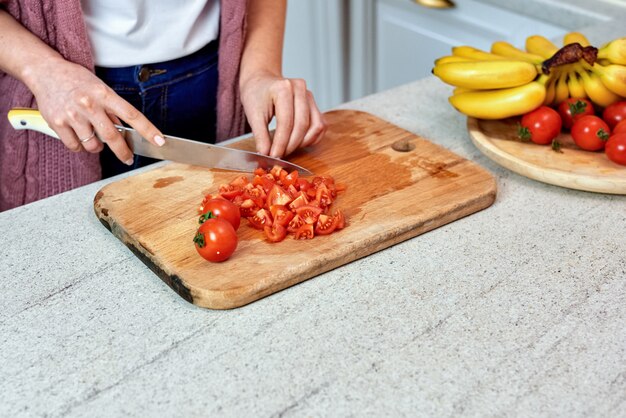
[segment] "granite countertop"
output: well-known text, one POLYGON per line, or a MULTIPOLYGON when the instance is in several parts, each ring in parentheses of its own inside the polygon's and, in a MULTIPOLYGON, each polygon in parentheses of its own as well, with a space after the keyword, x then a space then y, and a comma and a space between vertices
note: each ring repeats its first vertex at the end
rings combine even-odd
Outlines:
MULTIPOLYGON (((181 299, 97 221, 91 199, 107 180, 0 214, 0 289, 0 416, 297 416, 394 415, 451 416, 624 416, 626 402, 626 197, 577 191, 540 183, 505 170, 482 155, 470 142, 463 117, 446 103, 450 89, 432 77, 340 106, 367 111, 440 144, 488 169, 497 179, 498 197, 490 208, 341 267, 237 310, 214 311, 198 308, 181 299)), ((624 34, 622 19, 588 28, 585 32, 595 44, 624 34)), ((535 3, 567 3, 543 0, 535 3)))

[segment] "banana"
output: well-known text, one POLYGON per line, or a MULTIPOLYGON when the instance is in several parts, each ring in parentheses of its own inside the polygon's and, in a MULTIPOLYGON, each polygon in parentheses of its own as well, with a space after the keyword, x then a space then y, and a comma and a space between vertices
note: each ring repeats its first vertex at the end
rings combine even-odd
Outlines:
POLYGON ((577 98, 587 98, 587 95, 583 86, 580 79, 579 79, 578 75, 575 70, 570 69, 568 72, 568 88, 570 93, 570 97, 577 98))
POLYGON ((540 35, 532 35, 527 38, 525 46, 528 52, 534 54, 539 55, 546 59, 551 57, 558 51, 558 47, 548 39, 540 35))
POLYGON ((491 53, 505 57, 509 59, 515 59, 524 61, 529 62, 535 64, 540 64, 543 62, 544 58, 538 55, 529 53, 517 48, 511 44, 507 42, 503 41, 497 41, 492 44, 491 49, 491 53))
POLYGON ((564 37, 563 41, 563 45, 566 45, 574 43, 578 43, 582 46, 585 47, 590 45, 590 44, 588 40, 582 33, 576 32, 568 32, 564 37))
POLYGON ((493 60, 506 60, 506 58, 498 55, 489 53, 474 47, 468 46, 457 46, 452 48, 453 55, 460 57, 473 59, 474 60, 480 60, 484 61, 493 60))
POLYGON ((584 68, 598 76, 606 88, 619 96, 626 97, 626 67, 621 65, 613 64, 607 66, 603 66, 597 63, 592 66, 585 62, 581 62, 584 68))
POLYGON ((543 104, 547 106, 551 106, 554 103, 556 94, 556 83, 558 79, 555 75, 555 73, 551 73, 546 83, 546 93, 543 104))
POLYGON ((606 44, 599 49, 598 54, 598 59, 605 59, 614 64, 626 65, 626 37, 616 39, 606 44))
POLYGON ((466 92, 454 95, 449 98, 449 102, 460 112, 469 116, 482 119, 501 119, 524 114, 535 109, 543 104, 545 98, 546 92, 545 84, 549 76, 542 75, 535 81, 516 87, 491 90, 474 91, 466 92))
POLYGON ((473 60, 469 58, 465 58, 457 56, 451 55, 453 56, 446 56, 439 58, 434 62, 435 66, 452 62, 464 62, 473 61, 473 60))
POLYGON ((588 72, 584 67, 582 63, 578 63, 573 66, 580 77, 581 77, 584 88, 590 100, 601 107, 606 107, 622 99, 614 93, 605 86, 598 75, 592 72, 588 72))
POLYGON ((453 94, 458 94, 466 92, 473 91, 472 89, 469 89, 461 87, 455 87, 453 90, 453 94))
POLYGON ((437 65, 433 68, 433 74, 446 83, 455 86, 473 89, 480 89, 482 90, 514 87, 529 83, 535 79, 538 74, 538 70, 536 66, 527 62, 521 61, 504 61, 499 60, 493 61, 452 62, 447 64, 437 65))
POLYGON ((570 94, 567 82, 568 73, 566 69, 562 69, 559 73, 555 88, 555 95, 553 104, 557 105, 568 98, 570 94))

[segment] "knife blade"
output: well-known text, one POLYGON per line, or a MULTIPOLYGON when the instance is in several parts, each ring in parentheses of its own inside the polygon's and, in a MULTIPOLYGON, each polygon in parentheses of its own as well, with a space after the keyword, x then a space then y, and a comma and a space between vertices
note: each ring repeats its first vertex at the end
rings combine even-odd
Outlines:
MULTIPOLYGON (((267 169, 277 165, 288 171, 297 170, 300 175, 312 175, 313 173, 303 167, 284 160, 249 151, 239 150, 168 135, 164 135, 165 143, 162 147, 154 145, 145 139, 134 129, 127 127, 115 125, 134 154, 162 160, 169 160, 182 163, 220 169, 245 172, 252 172, 259 167, 267 169)), ((43 118, 38 110, 25 108, 14 108, 8 112, 8 119, 15 130, 34 130, 59 139, 56 133, 43 118)))

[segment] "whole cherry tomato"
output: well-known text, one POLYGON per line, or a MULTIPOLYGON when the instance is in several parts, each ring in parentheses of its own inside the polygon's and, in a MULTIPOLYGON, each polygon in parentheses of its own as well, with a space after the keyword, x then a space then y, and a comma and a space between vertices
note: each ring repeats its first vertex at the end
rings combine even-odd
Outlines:
POLYGON ((203 201, 202 206, 202 215, 199 221, 204 222, 208 217, 209 212, 213 215, 210 217, 221 218, 229 222, 236 231, 239 227, 240 223, 240 211, 238 207, 230 201, 222 198, 213 198, 203 201))
POLYGON ((612 130, 619 122, 626 120, 626 101, 620 101, 610 105, 604 109, 602 117, 603 119, 609 126, 612 130))
POLYGON ((578 147, 588 151, 597 151, 603 149, 610 134, 610 129, 606 122, 596 116, 587 115, 575 121, 571 131, 572 138, 578 147))
POLYGON ((546 106, 542 106, 528 113, 522 117, 518 134, 521 139, 526 140, 530 140, 537 144, 544 145, 549 144, 559 135, 562 126, 562 122, 558 112, 551 108, 546 106))
POLYGON ((227 260, 233 253, 237 247, 238 241, 236 232, 232 225, 227 221, 220 218, 209 218, 199 227, 193 240, 197 251, 202 257, 211 262, 219 262, 227 260))
POLYGON ((618 164, 622 165, 626 165, 626 133, 618 133, 611 136, 607 142, 605 148, 605 152, 608 158, 612 161, 618 164))
POLYGON ((612 132, 613 134, 620 133, 626 133, 626 120, 620 122, 613 128, 612 132))
POLYGON ((593 104, 588 99, 582 98, 568 98, 560 103, 558 106, 558 111, 562 119, 563 127, 568 130, 572 127, 574 122, 579 118, 586 115, 595 115, 593 104))

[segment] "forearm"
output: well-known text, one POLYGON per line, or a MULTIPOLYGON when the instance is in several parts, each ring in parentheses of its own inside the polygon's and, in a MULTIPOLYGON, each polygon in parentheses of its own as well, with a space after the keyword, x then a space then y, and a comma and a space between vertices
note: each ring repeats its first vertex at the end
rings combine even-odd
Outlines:
POLYGON ((277 76, 282 76, 282 57, 286 12, 287 4, 286 0, 248 0, 247 31, 242 57, 240 72, 240 84, 244 84, 248 79, 259 73, 271 74, 277 76))
POLYGON ((56 51, 50 47, 29 31, 18 22, 8 13, 4 10, 0 8, 0 69, 23 82, 33 91, 37 76, 38 63, 49 63, 53 61, 63 60, 62 56, 56 51))

